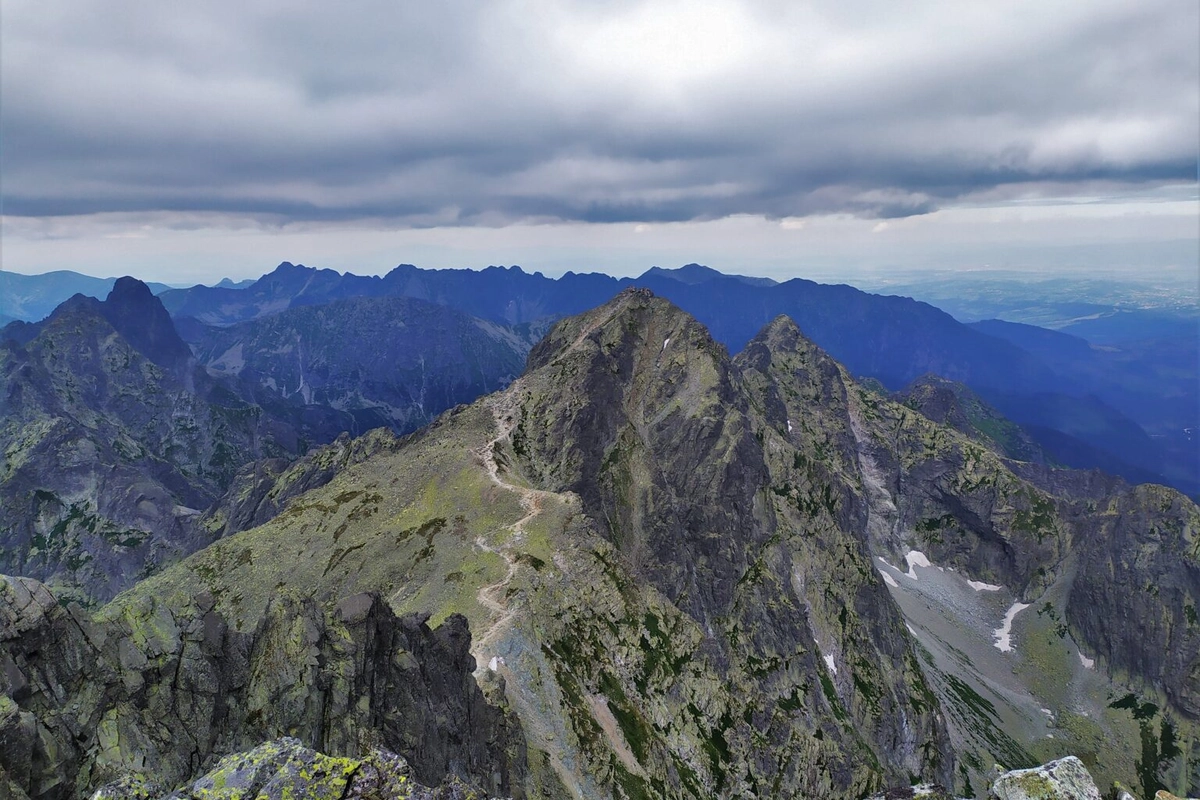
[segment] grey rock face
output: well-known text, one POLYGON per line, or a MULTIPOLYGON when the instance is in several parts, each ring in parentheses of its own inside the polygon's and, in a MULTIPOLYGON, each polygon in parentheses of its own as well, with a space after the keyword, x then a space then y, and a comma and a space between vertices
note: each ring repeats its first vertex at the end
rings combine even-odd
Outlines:
MULTIPOLYGON (((601 309, 560 324, 531 353, 527 378, 549 388, 525 402, 513 446, 544 488, 578 493, 589 516, 607 523, 607 534, 637 578, 648 582, 709 632, 700 649, 720 674, 742 674, 747 695, 802 707, 810 719, 853 719, 849 727, 818 724, 839 749, 823 764, 833 785, 806 790, 824 795, 851 794, 871 786, 861 761, 873 752, 884 775, 950 774, 943 726, 907 643, 901 618, 872 568, 865 541, 839 522, 840 507, 817 478, 806 473, 787 438, 786 417, 770 413, 768 398, 747 386, 746 364, 734 362, 704 328, 670 304, 643 291, 629 290, 601 309)), ((729 741, 759 739, 779 748, 802 722, 733 709, 729 741)), ((805 793, 802 777, 774 773, 774 764, 745 753, 745 780, 805 793)), ((762 374, 768 387, 776 376, 762 374)))
POLYGON ((355 595, 331 610, 281 596, 252 633, 237 633, 213 609, 213 598, 147 600, 95 623, 76 607, 62 608, 44 587, 26 578, 0 580, 0 617, 5 623, 0 655, 0 768, 30 798, 68 798, 127 773, 147 773, 170 786, 197 773, 217 755, 248 749, 263 741, 289 734, 334 754, 355 754, 369 741, 405 755, 417 778, 432 786, 453 774, 484 783, 489 790, 504 793, 519 780, 524 761, 519 729, 499 710, 487 704, 474 681, 465 620, 454 616, 433 632, 420 619, 396 617, 375 595, 355 595))
POLYGON ((1085 641, 1110 664, 1163 688, 1169 701, 1190 719, 1200 719, 1200 628, 1196 611, 1200 598, 1200 508, 1172 489, 1144 484, 1115 495, 1079 519, 1091 534, 1079 544, 1080 564, 1072 589, 1066 615, 1085 641))

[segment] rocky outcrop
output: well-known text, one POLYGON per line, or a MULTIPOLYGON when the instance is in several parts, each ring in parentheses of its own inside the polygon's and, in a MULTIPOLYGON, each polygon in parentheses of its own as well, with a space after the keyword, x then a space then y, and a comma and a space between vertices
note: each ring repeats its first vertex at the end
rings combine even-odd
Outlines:
POLYGON ((781 794, 806 791, 796 777, 740 749, 744 741, 782 748, 796 730, 817 726, 839 751, 820 757, 829 784, 807 792, 851 794, 886 776, 912 774, 948 775, 951 767, 940 718, 908 644, 901 619, 871 565, 865 541, 841 514, 824 475, 811 476, 801 465, 804 458, 789 441, 786 418, 770 412, 763 397, 747 388, 744 361, 734 362, 700 325, 665 301, 631 289, 603 308, 559 324, 534 350, 518 391, 522 403, 511 440, 522 470, 546 490, 579 494, 585 511, 615 547, 632 580, 650 584, 706 633, 698 649, 715 678, 745 686, 729 698, 722 738, 729 743, 728 768, 743 771, 744 782, 777 786, 781 794), (800 714, 756 714, 756 704, 796 709, 800 714), (879 773, 865 766, 863 758, 879 760, 879 773))
POLYGON ((991 786, 989 797, 999 800, 1101 800, 1101 794, 1091 776, 1080 760, 1072 755, 1033 769, 1011 771, 1000 775, 991 786))
MULTIPOLYGON (((988 800, 1101 800, 1101 794, 1089 772, 1080 760, 1073 755, 1034 768, 1008 771, 998 766, 994 769, 994 779, 990 784, 987 794, 988 800)), ((866 800, 910 800, 924 798, 928 800, 955 800, 954 796, 943 787, 935 785, 918 785, 890 789, 871 796, 866 800)), ((1132 796, 1116 788, 1113 800, 1133 800, 1132 796)))
POLYGON ((252 631, 239 633, 214 608, 213 597, 144 598, 93 621, 76 606, 62 608, 45 587, 29 579, 5 578, 0 583, 0 685, 4 706, 0 711, 0 768, 29 798, 68 798, 129 773, 149 773, 159 785, 170 786, 197 774, 221 754, 244 750, 285 734, 337 756, 352 755, 373 744, 404 755, 418 780, 435 786, 451 775, 482 783, 489 791, 508 794, 510 786, 519 788, 524 761, 519 729, 498 709, 488 704, 475 683, 465 620, 455 616, 433 631, 421 619, 396 617, 375 595, 355 595, 325 609, 312 601, 281 594, 252 631))
POLYGON ((1090 536, 1080 542, 1078 574, 1072 584, 1066 618, 1090 648, 1114 668, 1137 677, 1152 686, 1161 687, 1172 707, 1193 720, 1200 720, 1200 621, 1196 607, 1200 602, 1200 508, 1173 489, 1144 484, 1107 498, 1079 517, 1080 527, 1086 526, 1090 536))
POLYGON ((435 789, 417 783, 408 764, 400 755, 376 748, 360 758, 331 757, 306 747, 296 738, 284 737, 260 745, 248 751, 224 756, 211 771, 168 795, 164 795, 152 780, 133 774, 101 787, 92 794, 91 800, 212 800, 215 796, 227 800, 290 800, 295 797, 321 800, 483 800, 487 793, 452 776, 435 789))

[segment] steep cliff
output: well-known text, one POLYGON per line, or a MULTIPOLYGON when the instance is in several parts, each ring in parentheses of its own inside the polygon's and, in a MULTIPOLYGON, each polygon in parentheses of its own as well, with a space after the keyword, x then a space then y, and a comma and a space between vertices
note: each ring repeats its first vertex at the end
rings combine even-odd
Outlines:
POLYGON ((1129 487, 1118 479, 1013 460, 1011 446, 984 433, 1011 425, 987 410, 962 411, 973 399, 937 380, 915 388, 905 399, 966 431, 956 431, 853 383, 842 369, 782 317, 750 343, 738 359, 750 384, 761 386, 762 406, 788 427, 814 485, 826 484, 848 530, 860 531, 918 644, 923 668, 947 713, 956 751, 961 755, 959 785, 981 787, 992 761, 1023 767, 1070 753, 1081 755, 1103 780, 1124 779, 1152 795, 1157 786, 1186 792, 1198 786, 1195 703, 1200 647, 1193 608, 1200 598, 1199 511, 1184 495, 1161 486, 1129 487), (981 432, 971 418, 992 420, 981 432))

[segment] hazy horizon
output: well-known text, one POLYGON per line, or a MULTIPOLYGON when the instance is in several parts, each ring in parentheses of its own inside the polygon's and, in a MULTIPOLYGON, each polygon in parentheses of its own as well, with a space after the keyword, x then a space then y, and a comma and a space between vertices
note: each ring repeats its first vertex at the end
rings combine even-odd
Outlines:
POLYGON ((340 274, 381 277, 399 266, 414 266, 420 269, 447 269, 475 271, 516 268, 530 274, 538 274, 557 280, 568 273, 605 275, 618 279, 636 278, 653 269, 673 270, 696 265, 726 274, 758 278, 771 278, 781 283, 796 278, 823 283, 846 283, 869 292, 886 293, 889 287, 913 287, 944 282, 962 286, 972 283, 1003 282, 1027 285, 1078 284, 1109 284, 1118 288, 1123 287, 1183 291, 1182 304, 1200 295, 1200 275, 1189 265, 1148 272, 1133 272, 1118 268, 1109 270, 1084 268, 1051 271, 1028 268, 1008 268, 989 265, 953 268, 866 268, 856 271, 815 269, 785 274, 777 272, 773 275, 743 269, 727 268, 692 261, 685 264, 652 264, 625 272, 601 269, 582 269, 568 265, 555 269, 538 269, 522 264, 486 264, 437 267, 400 261, 380 270, 338 269, 302 260, 284 259, 241 277, 214 272, 197 281, 178 281, 164 280, 152 274, 137 274, 129 270, 112 272, 83 268, 68 268, 26 272, 0 267, 0 271, 29 276, 36 276, 59 272, 73 273, 93 278, 111 280, 128 275, 148 283, 165 284, 175 288, 188 288, 195 285, 212 286, 227 280, 237 283, 256 280, 269 274, 284 263, 315 269, 332 269, 340 274))

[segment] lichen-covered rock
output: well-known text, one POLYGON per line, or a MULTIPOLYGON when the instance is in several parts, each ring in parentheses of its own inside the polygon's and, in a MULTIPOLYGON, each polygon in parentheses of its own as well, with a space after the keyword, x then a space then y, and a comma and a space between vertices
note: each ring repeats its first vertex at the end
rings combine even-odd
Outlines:
POLYGON ((1101 800, 1101 794, 1090 774, 1079 759, 1072 755, 1035 768, 1007 772, 998 777, 991 787, 990 796, 996 800, 1101 800))
POLYGON ((159 785, 144 775, 133 773, 124 776, 101 787, 92 793, 90 800, 153 800, 163 795, 163 790, 159 785))
POLYGON ((434 788, 415 781, 405 758, 386 750, 374 749, 362 757, 332 757, 307 747, 293 737, 283 737, 260 744, 249 750, 224 756, 211 770, 168 795, 140 775, 127 775, 96 790, 90 800, 483 800, 488 794, 452 775, 434 788))
POLYGON ((406 756, 417 777, 434 786, 454 772, 502 793, 520 776, 524 762, 519 730, 502 712, 487 703, 471 675, 475 665, 465 620, 455 616, 433 631, 420 618, 396 616, 376 595, 355 595, 330 608, 280 595, 252 631, 238 632, 215 610, 212 596, 189 598, 143 597, 117 608, 96 623, 78 609, 61 607, 45 587, 29 579, 0 577, 0 618, 7 633, 0 635, 0 767, 22 791, 41 800, 68 798, 131 773, 146 774, 167 786, 189 778, 216 755, 241 751, 265 740, 293 734, 338 756, 357 753, 367 739, 406 756))
POLYGON ((289 800, 293 798, 308 798, 312 800, 341 800, 345 795, 347 787, 361 762, 356 759, 331 757, 304 747, 297 739, 286 737, 259 745, 251 751, 224 756, 214 769, 191 784, 190 788, 171 794, 172 800, 273 800, 289 800))

